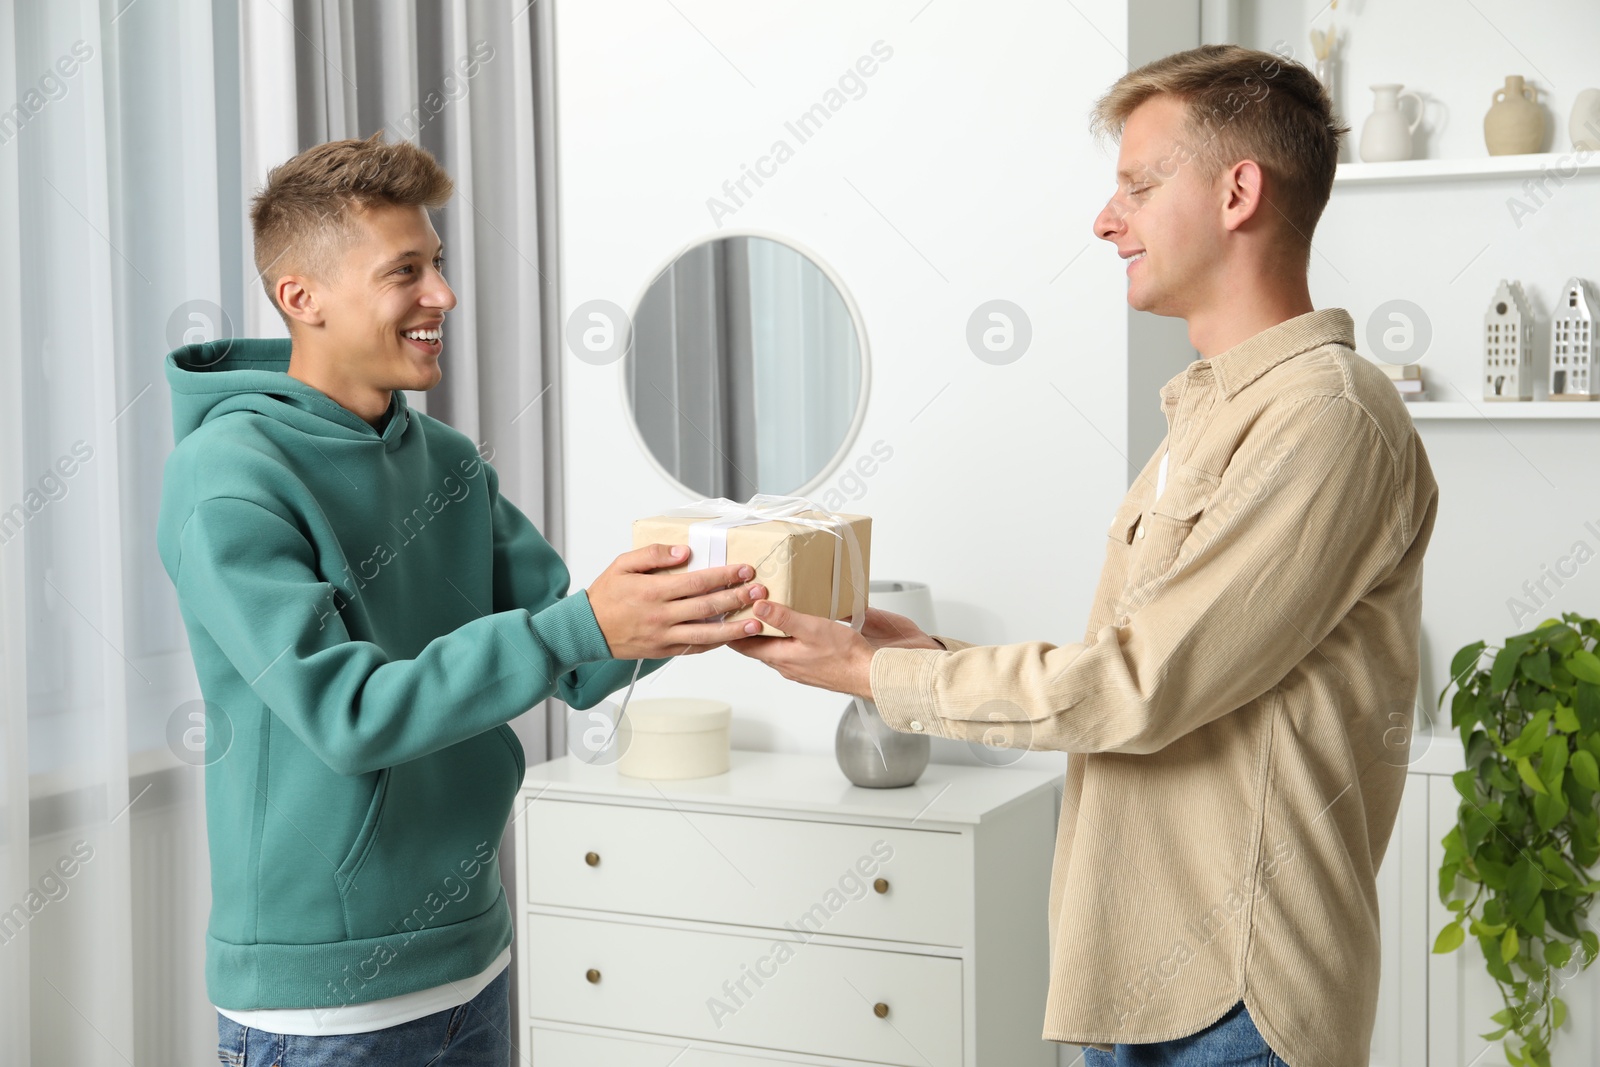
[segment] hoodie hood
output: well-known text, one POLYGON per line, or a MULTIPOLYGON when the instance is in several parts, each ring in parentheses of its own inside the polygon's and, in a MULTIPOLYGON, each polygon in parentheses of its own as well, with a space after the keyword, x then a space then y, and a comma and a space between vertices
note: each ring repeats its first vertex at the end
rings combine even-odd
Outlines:
POLYGON ((402 391, 392 390, 390 416, 382 433, 320 390, 287 374, 292 346, 288 339, 226 339, 187 345, 170 352, 166 360, 166 375, 171 389, 175 446, 203 424, 233 411, 252 411, 275 419, 314 436, 347 440, 383 440, 388 451, 399 446, 412 420, 402 391))

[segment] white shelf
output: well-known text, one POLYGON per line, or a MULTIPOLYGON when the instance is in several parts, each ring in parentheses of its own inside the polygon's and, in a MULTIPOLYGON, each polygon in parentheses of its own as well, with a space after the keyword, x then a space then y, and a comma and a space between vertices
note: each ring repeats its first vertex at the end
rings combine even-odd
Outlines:
POLYGON ((1563 179, 1584 175, 1600 175, 1600 152, 1583 153, 1571 149, 1558 153, 1526 154, 1455 159, 1426 159, 1376 163, 1340 163, 1336 169, 1335 185, 1428 182, 1528 177, 1551 171, 1563 179))
POLYGON ((1562 420, 1579 419, 1600 420, 1600 402, 1566 401, 1409 401, 1405 405, 1415 421, 1434 420, 1562 420))

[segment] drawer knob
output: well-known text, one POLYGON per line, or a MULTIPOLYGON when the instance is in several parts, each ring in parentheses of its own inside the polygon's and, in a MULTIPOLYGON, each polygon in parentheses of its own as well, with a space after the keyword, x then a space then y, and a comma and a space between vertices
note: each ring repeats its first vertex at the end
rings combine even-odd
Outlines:
POLYGON ((888 880, 880 877, 873 882, 873 887, 876 892, 880 894, 886 894, 891 886, 888 880))
POLYGON ((590 968, 586 973, 586 978, 589 983, 594 984, 598 984, 601 978, 601 974, 599 970, 590 968))
POLYGON ((586 853, 585 858, 586 864, 592 867, 598 866, 600 859, 598 853, 591 851, 586 853))
POLYGON ((874 1005, 874 1013, 879 1019, 886 1018, 889 1013, 889 1007, 886 1003, 880 1002, 874 1005))

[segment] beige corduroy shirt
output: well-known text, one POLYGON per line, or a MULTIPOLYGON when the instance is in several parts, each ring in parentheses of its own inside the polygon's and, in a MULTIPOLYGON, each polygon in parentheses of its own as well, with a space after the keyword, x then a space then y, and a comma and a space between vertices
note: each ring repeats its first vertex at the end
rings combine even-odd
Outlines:
POLYGON ((1051 977, 1043 1035, 1047 1040, 1104 1046, 1172 1040, 1202 1030, 1241 998, 1273 1051, 1293 1067, 1367 1067, 1378 990, 1380 950, 1375 876, 1394 824, 1405 775, 1418 679, 1422 561, 1436 514, 1437 486, 1409 414, 1386 375, 1354 352, 1353 321, 1343 309, 1326 309, 1289 319, 1212 358, 1195 361, 1160 390, 1170 432, 1118 508, 1108 530, 1107 554, 1083 643, 980 646, 940 637, 950 651, 881 649, 871 661, 872 694, 885 721, 900 730, 1070 753, 1050 891, 1051 977), (1170 452, 1163 491, 1155 494, 1162 452, 1170 452))

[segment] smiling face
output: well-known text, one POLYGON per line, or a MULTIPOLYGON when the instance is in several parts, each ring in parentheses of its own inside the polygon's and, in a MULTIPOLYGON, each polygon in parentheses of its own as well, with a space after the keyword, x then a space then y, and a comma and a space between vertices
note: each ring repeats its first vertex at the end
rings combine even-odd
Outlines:
POLYGON ((442 245, 424 207, 380 204, 352 211, 349 221, 354 235, 343 244, 337 267, 327 277, 289 276, 279 280, 279 296, 295 324, 293 328, 295 373, 367 418, 375 405, 379 414, 387 408, 390 390, 428 390, 440 381, 444 317, 457 300, 442 274, 442 245))
POLYGON ((1128 304, 1137 310, 1186 318, 1209 303, 1220 279, 1226 198, 1210 167, 1189 146, 1188 109, 1179 97, 1156 94, 1130 113, 1122 132, 1118 162, 1117 190, 1094 222, 1095 235, 1113 244, 1127 264, 1128 304))

